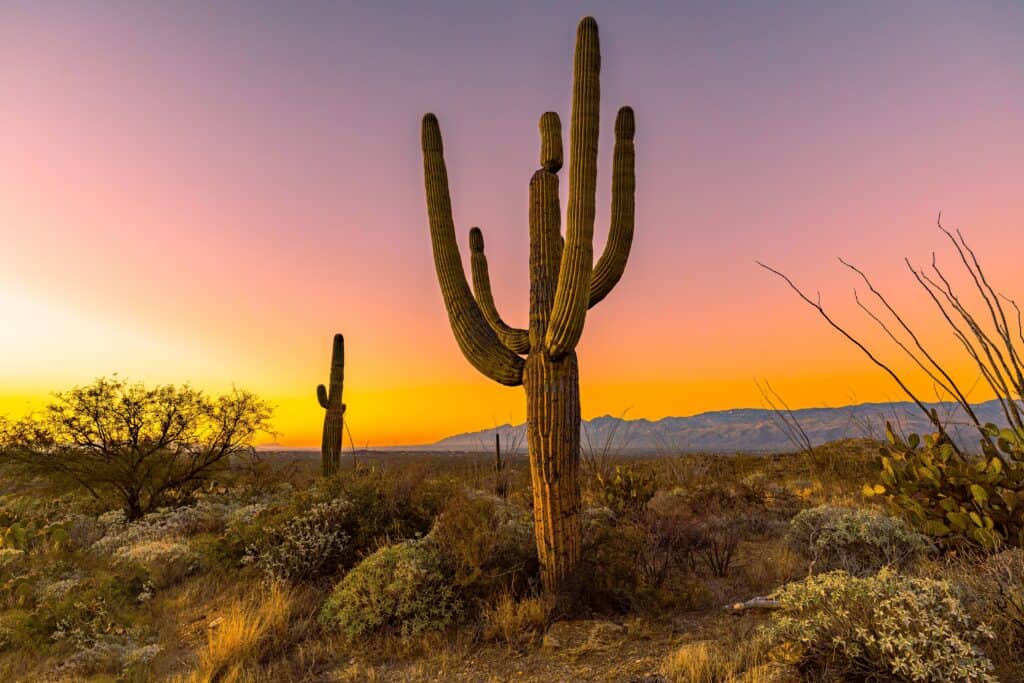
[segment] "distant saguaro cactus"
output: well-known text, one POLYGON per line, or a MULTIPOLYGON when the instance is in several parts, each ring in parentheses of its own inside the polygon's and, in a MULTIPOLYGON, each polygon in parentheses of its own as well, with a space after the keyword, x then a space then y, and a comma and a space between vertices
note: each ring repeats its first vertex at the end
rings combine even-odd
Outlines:
POLYGON ((480 372, 503 385, 524 386, 527 400, 527 435, 533 486, 536 538, 545 589, 564 607, 571 608, 578 588, 577 572, 581 549, 579 466, 581 423, 576 345, 582 334, 587 310, 608 295, 624 271, 633 238, 635 203, 634 114, 628 106, 619 110, 615 126, 610 234, 602 257, 593 264, 593 237, 598 149, 600 57, 597 22, 589 16, 579 22, 575 53, 570 145, 567 229, 563 240, 557 174, 562 166, 561 124, 557 114, 549 111, 540 117, 541 168, 534 173, 529 185, 530 275, 530 306, 528 330, 510 328, 498 315, 491 293, 482 232, 474 226, 469 235, 474 296, 468 285, 456 242, 442 139, 437 118, 429 113, 421 121, 426 194, 434 262, 453 332, 464 355, 480 372))
POLYGON ((322 437, 322 474, 326 477, 331 476, 337 472, 340 466, 340 456, 342 444, 344 414, 347 406, 342 402, 344 375, 344 339, 342 334, 335 334, 333 341, 333 345, 328 388, 321 384, 317 386, 317 395, 320 406, 326 409, 322 437))
POLYGON ((494 463, 495 479, 494 494, 503 499, 508 497, 510 485, 509 479, 505 469, 505 463, 502 458, 500 434, 495 432, 495 459, 494 463))

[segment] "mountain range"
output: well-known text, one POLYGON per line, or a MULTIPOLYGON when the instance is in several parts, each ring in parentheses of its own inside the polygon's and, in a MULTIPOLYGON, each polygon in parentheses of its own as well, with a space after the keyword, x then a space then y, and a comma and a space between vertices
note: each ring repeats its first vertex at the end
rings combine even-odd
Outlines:
MULTIPOLYGON (((779 423, 779 415, 770 409, 742 408, 708 412, 686 417, 666 417, 658 420, 628 419, 607 415, 582 422, 581 436, 582 450, 642 453, 713 452, 720 453, 736 452, 763 453, 790 451, 796 449, 779 423)), ((927 433, 935 430, 917 406, 909 401, 793 410, 789 415, 801 426, 813 445, 844 438, 861 437, 884 439, 886 421, 891 422, 898 433, 927 433)), ((503 450, 525 452, 525 425, 506 424, 493 428, 450 436, 430 445, 415 447, 422 450, 457 452, 493 451, 496 432, 501 435, 503 450)), ((977 443, 977 435, 962 408, 954 403, 931 403, 926 406, 936 410, 955 439, 969 448, 977 443)), ((1006 423, 999 402, 993 400, 972 406, 981 422, 1006 423)))

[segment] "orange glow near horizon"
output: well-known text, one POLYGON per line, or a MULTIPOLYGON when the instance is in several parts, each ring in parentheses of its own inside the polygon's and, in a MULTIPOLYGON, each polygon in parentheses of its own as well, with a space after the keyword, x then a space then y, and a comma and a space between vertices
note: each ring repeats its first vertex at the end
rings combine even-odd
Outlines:
MULTIPOLYGON (((332 334, 345 333, 347 417, 356 445, 420 444, 525 418, 523 390, 496 386, 468 366, 451 335, 431 260, 418 145, 420 115, 434 110, 441 121, 465 263, 469 226, 484 228, 497 307, 511 324, 525 325, 528 294, 527 183, 537 162, 536 117, 548 108, 569 114, 571 39, 579 8, 564 2, 513 12, 450 1, 398 11, 375 7, 212 7, 199 2, 160 6, 6 5, 0 9, 0 112, 0 415, 17 416, 44 404, 51 392, 114 373, 147 383, 186 382, 215 393, 238 384, 275 404, 275 444, 317 447, 323 418, 313 390, 327 379, 332 334)), ((1024 302, 1019 260, 1024 148, 1024 8, 872 3, 860 9, 785 3, 743 10, 673 4, 643 13, 603 0, 592 9, 603 30, 602 131, 595 249, 606 239, 612 116, 620 103, 637 110, 637 231, 631 260, 617 289, 589 314, 580 352, 584 418, 608 414, 650 419, 761 404, 754 377, 766 379, 794 408, 904 399, 896 386, 779 281, 753 264, 757 258, 786 272, 909 377, 926 399, 935 393, 852 302, 857 279, 834 259, 840 255, 864 268, 969 387, 977 377, 900 259, 926 265, 935 249, 941 265, 963 285, 955 255, 933 222, 941 208, 946 226, 962 228, 996 287, 1024 302)))

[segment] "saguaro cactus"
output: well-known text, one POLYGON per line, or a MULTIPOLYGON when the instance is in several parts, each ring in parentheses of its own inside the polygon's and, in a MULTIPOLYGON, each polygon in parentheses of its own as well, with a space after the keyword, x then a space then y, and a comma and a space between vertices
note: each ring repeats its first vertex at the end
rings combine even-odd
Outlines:
POLYGON ((482 232, 474 226, 469 235, 474 294, 470 291, 457 246, 441 135, 437 118, 429 113, 422 120, 422 143, 427 204, 435 266, 452 329, 463 354, 481 373, 502 384, 525 387, 527 406, 527 435, 533 487, 536 538, 545 590, 570 609, 578 587, 577 572, 580 559, 580 493, 579 489, 580 407, 576 345, 582 334, 587 310, 605 297, 622 276, 631 246, 634 223, 634 115, 628 106, 619 110, 615 127, 610 234, 603 255, 594 265, 592 241, 595 210, 599 117, 599 85, 600 57, 597 23, 591 16, 579 22, 575 52, 570 144, 567 229, 563 240, 557 174, 562 166, 561 124, 557 113, 547 112, 540 118, 541 168, 534 173, 529 185, 530 281, 529 327, 525 330, 510 328, 498 315, 491 293, 482 232))
POLYGON ((331 476, 337 472, 340 466, 340 456, 342 445, 344 414, 347 406, 342 402, 344 375, 344 339, 342 334, 335 334, 333 341, 333 345, 328 388, 321 384, 317 386, 317 395, 320 406, 325 409, 325 414, 322 437, 322 472, 325 477, 331 476))

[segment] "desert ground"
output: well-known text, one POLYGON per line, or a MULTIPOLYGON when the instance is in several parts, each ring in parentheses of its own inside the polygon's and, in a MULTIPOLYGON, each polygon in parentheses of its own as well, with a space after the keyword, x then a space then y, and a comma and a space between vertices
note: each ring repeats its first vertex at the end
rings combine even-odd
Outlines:
POLYGON ((760 456, 725 454, 669 454, 625 458, 594 450, 583 457, 584 606, 576 615, 553 615, 540 592, 531 520, 531 484, 526 456, 513 454, 496 473, 492 454, 363 453, 325 480, 315 454, 267 453, 235 463, 184 501, 133 520, 76 489, 5 469, 0 499, 0 672, 6 680, 71 681, 639 681, 1023 680, 1018 653, 1024 631, 1020 549, 991 554, 939 548, 891 511, 871 490, 879 476, 878 443, 848 439, 801 453, 760 456), (733 607, 759 596, 775 601, 764 608, 733 607))

